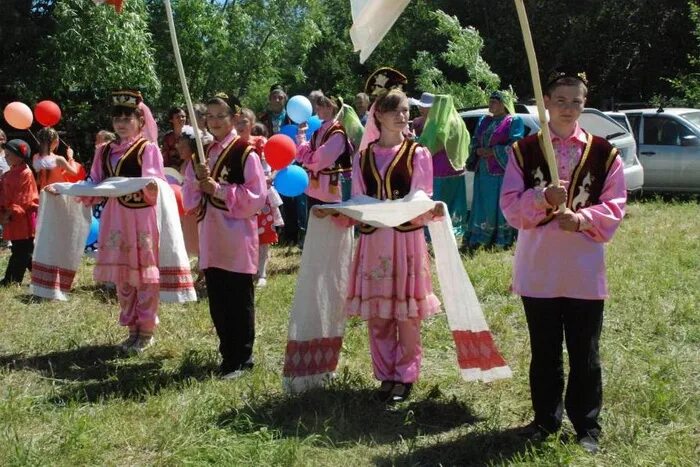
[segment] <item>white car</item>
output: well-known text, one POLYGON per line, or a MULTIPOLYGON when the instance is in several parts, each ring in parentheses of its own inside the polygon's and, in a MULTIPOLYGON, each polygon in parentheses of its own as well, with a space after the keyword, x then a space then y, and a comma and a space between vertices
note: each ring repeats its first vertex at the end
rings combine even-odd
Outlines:
POLYGON ((661 192, 700 192, 700 109, 678 108, 647 108, 645 109, 632 109, 622 111, 629 119, 633 133, 639 146, 640 159, 645 171, 645 190, 661 192))
MULTIPOLYGON (((605 138, 612 144, 619 149, 624 167, 624 175, 628 193, 635 194, 641 191, 644 184, 644 170, 637 157, 637 146, 633 135, 614 120, 597 109, 585 108, 579 120, 581 127, 592 134, 605 138)), ((474 135, 476 125, 481 116, 488 114, 488 110, 484 108, 459 112, 472 136, 474 135)), ((517 113, 523 122, 526 136, 539 131, 540 125, 537 114, 527 113, 517 113)), ((467 203, 470 207, 473 194, 473 172, 467 172, 467 203)))

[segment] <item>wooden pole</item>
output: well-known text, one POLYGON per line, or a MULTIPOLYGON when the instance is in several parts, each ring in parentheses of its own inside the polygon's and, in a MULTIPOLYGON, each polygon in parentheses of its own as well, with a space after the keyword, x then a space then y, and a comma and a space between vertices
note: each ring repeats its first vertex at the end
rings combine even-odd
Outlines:
MULTIPOLYGON (((544 154, 548 165, 553 186, 559 186, 559 178, 554 151, 551 138, 544 103, 541 83, 540 81, 537 60, 535 52, 530 28, 524 4, 524 0, 514 0, 518 15, 525 45, 537 105, 540 124, 543 136, 544 154)), ((564 206, 559 206, 562 211, 564 206)))
POLYGON ((176 34, 171 4, 170 0, 164 0, 170 35, 177 67, 190 121, 194 131, 197 150, 197 161, 202 164, 206 163, 203 146, 193 106, 189 92, 187 82, 185 75, 176 34))

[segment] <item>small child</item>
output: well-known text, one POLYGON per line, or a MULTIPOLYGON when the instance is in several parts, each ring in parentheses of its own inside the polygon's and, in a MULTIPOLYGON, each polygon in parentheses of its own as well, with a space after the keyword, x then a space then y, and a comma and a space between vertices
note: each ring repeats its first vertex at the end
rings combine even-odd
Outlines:
POLYGON ((59 136, 55 129, 48 127, 44 127, 38 132, 37 137, 40 144, 40 152, 34 155, 32 163, 36 176, 38 190, 42 190, 45 186, 58 182, 63 182, 67 181, 65 174, 72 176, 78 176, 79 172, 78 164, 73 160, 73 151, 69 146, 65 157, 55 154, 59 144, 59 136))
POLYGON ((264 125, 255 122, 255 115, 252 110, 245 108, 241 110, 241 114, 236 125, 236 129, 241 138, 248 141, 253 146, 260 157, 268 189, 268 193, 265 205, 258 214, 259 254, 259 260, 256 287, 265 287, 267 283, 266 267, 269 256, 270 245, 278 243, 278 236, 276 228, 284 225, 279 207, 282 205, 282 199, 272 185, 272 170, 265 160, 264 147, 267 140, 266 136, 267 131, 264 125))
POLYGON ((531 350, 530 383, 534 420, 521 434, 531 438, 541 438, 560 429, 564 405, 577 434, 579 444, 590 453, 596 453, 601 429, 598 418, 602 405, 602 383, 599 343, 602 328, 604 300, 608 295, 605 273, 604 244, 611 240, 624 215, 626 192, 622 162, 617 149, 604 139, 585 132, 577 123, 586 102, 587 84, 584 72, 557 70, 551 75, 546 86, 544 101, 550 115, 549 127, 561 186, 551 186, 550 170, 540 143, 541 133, 529 136, 514 144, 505 172, 500 202, 506 220, 519 231, 513 266, 513 291, 522 296, 530 337, 531 350), (565 338, 570 368, 565 400, 561 401, 564 384, 562 347, 565 338))
POLYGON ((11 254, 4 277, 0 282, 0 286, 6 286, 12 284, 21 284, 26 270, 30 269, 34 244, 35 226, 38 207, 38 190, 31 169, 27 166, 30 162, 31 152, 29 145, 21 139, 14 139, 3 144, 5 156, 10 167, 9 171, 4 174, 0 180, 0 222, 3 227, 3 239, 11 241, 11 254))

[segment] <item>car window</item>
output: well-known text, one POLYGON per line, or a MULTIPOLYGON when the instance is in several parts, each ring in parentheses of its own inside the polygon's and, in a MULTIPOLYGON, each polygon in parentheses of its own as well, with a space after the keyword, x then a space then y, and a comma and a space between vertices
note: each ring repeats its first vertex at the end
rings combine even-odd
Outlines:
POLYGON ((644 120, 644 140, 645 144, 675 146, 681 146, 681 138, 691 134, 690 130, 683 125, 676 121, 666 117, 661 117, 647 116, 644 120))
POLYGON ((700 111, 698 112, 692 112, 681 114, 680 116, 691 123, 700 128, 700 111))
POLYGON ((639 143, 639 130, 641 114, 627 114, 627 117, 629 121, 635 140, 639 143))

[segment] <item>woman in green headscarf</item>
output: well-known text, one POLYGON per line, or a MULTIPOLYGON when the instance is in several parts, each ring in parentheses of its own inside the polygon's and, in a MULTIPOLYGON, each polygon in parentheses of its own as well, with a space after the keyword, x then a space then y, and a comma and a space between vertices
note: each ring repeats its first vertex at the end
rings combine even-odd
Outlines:
POLYGON ((467 232, 462 245, 471 250, 481 247, 490 247, 507 248, 514 243, 517 231, 508 225, 499 206, 500 191, 508 158, 506 148, 524 136, 524 128, 522 120, 514 114, 513 97, 506 91, 494 91, 489 98, 489 115, 482 117, 478 123, 470 147, 470 153, 467 163, 467 170, 475 171, 473 197, 467 232))
POLYGON ((464 122, 455 108, 453 97, 449 95, 423 93, 420 101, 413 101, 421 110, 421 116, 414 120, 414 130, 418 136, 418 141, 429 149, 433 156, 433 200, 445 202, 451 217, 455 237, 464 237, 467 225, 467 217, 466 190, 464 172, 465 163, 469 152, 470 136, 464 122))

